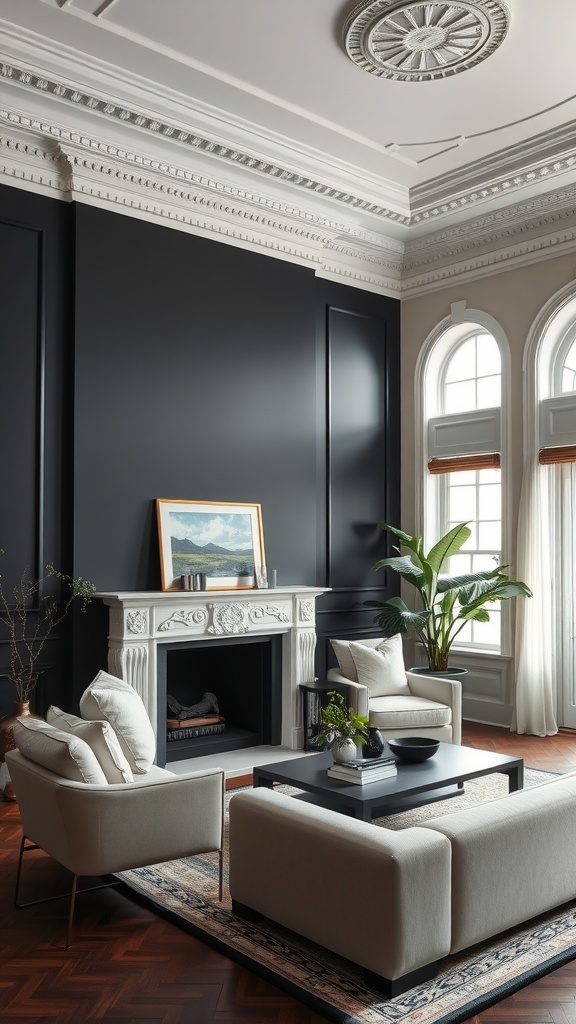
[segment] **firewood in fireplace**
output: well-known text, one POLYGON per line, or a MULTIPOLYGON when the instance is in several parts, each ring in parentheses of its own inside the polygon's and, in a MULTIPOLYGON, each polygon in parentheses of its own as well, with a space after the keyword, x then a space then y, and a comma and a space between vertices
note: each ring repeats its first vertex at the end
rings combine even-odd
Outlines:
POLYGON ((219 715, 219 707, 217 697, 212 693, 206 691, 200 701, 190 706, 185 707, 170 694, 167 695, 167 704, 174 717, 180 720, 201 717, 213 713, 219 715))

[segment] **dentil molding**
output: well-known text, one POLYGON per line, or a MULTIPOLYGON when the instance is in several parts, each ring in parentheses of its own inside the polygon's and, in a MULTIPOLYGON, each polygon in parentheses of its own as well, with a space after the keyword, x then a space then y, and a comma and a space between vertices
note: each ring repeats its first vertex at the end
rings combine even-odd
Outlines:
MULTIPOLYGON (((152 125, 142 124, 138 133, 128 132, 125 146, 92 131, 76 131, 59 118, 42 118, 5 106, 0 109, 0 181, 70 201, 85 202, 308 266, 318 275, 398 298, 427 291, 460 277, 482 276, 569 250, 576 242, 575 188, 567 187, 503 206, 494 212, 479 214, 488 199, 511 196, 543 177, 560 181, 575 166, 573 131, 564 130, 555 141, 535 143, 531 167, 512 176, 504 158, 493 170, 493 184, 480 187, 473 175, 457 197, 443 201, 440 188, 420 189, 414 196, 414 212, 406 217, 369 200, 264 161, 249 163, 224 147, 196 146, 203 154, 202 170, 170 133, 162 136, 162 156, 151 156, 146 147, 146 132, 158 133, 152 125)), ((101 119, 89 126, 103 131, 101 119)), ((514 153, 516 167, 521 155, 514 153)))

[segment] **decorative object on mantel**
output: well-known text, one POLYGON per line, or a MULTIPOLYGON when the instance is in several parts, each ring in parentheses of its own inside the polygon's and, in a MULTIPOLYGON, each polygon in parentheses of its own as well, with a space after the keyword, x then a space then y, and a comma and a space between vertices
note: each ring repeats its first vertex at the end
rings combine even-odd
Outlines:
MULTIPOLYGON (((46 567, 44 576, 32 581, 26 569, 13 589, 11 602, 5 592, 0 578, 0 620, 8 629, 8 642, 10 654, 10 666, 5 675, 14 685, 16 696, 13 713, 0 719, 0 761, 4 761, 5 752, 15 747, 13 730, 18 717, 30 716, 30 696, 39 678, 37 663, 48 637, 66 616, 73 602, 78 598, 81 602, 81 612, 85 611, 96 591, 95 585, 80 577, 74 577, 61 573, 50 563, 46 567), (49 580, 58 581, 66 587, 66 595, 60 602, 53 593, 43 593, 49 580)), ((10 781, 4 789, 4 797, 9 800, 15 799, 10 781)))
POLYGON ((263 534, 260 504, 220 502, 157 498, 156 503, 163 591, 190 589, 226 590, 231 589, 251 589, 261 585, 258 581, 265 570, 263 534), (192 575, 200 585, 185 586, 182 579, 192 575))
POLYGON ((357 756, 357 747, 363 746, 368 736, 368 717, 360 715, 346 706, 343 694, 333 690, 328 693, 329 701, 327 705, 319 708, 320 726, 316 740, 317 745, 321 748, 328 746, 332 753, 334 761, 346 762, 355 760, 357 756))
MULTIPOLYGON (((441 575, 443 563, 460 550, 472 533, 467 523, 458 524, 449 531, 425 555, 422 538, 410 535, 381 521, 378 528, 389 531, 399 538, 398 556, 387 558, 375 564, 374 569, 392 569, 417 590, 423 606, 421 610, 411 610, 400 597, 393 597, 384 602, 366 600, 365 604, 378 610, 375 617, 385 637, 407 632, 411 629, 418 637, 426 652, 429 672, 434 675, 450 673, 448 662, 451 646, 468 621, 486 622, 490 620, 485 604, 521 596, 530 598, 531 592, 526 583, 509 579, 505 566, 497 566, 492 570, 449 576, 441 575), (409 554, 401 555, 401 547, 408 548, 409 554)), ((464 674, 466 670, 451 670, 464 674)))
POLYGON ((267 569, 265 565, 262 565, 259 571, 256 572, 256 589, 268 589, 268 580, 267 569))

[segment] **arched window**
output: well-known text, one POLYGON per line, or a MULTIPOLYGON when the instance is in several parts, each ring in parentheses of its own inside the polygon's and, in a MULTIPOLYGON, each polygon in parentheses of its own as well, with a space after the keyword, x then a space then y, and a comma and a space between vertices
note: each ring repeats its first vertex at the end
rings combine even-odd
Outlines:
POLYGON ((524 475, 518 525, 518 572, 532 589, 533 595, 517 615, 515 724, 518 731, 540 735, 553 734, 557 729, 557 722, 566 727, 576 727, 576 284, 570 283, 549 301, 534 322, 526 344, 525 369, 526 446, 524 475))
MULTIPOLYGON (((451 559, 447 571, 458 575, 492 569, 503 563, 503 532, 502 456, 504 444, 501 415, 503 366, 502 349, 507 353, 507 346, 502 333, 489 317, 469 311, 460 322, 442 324, 426 344, 420 366, 423 448, 420 464, 424 482, 422 489, 422 511, 426 544, 430 546, 452 527, 466 521, 471 529, 471 536, 460 552, 451 559)), ((498 652, 509 645, 507 633, 503 644, 500 604, 493 604, 488 623, 470 622, 464 627, 455 646, 498 652)))
POLYGON ((560 393, 576 392, 576 339, 571 341, 570 346, 563 359, 561 365, 561 370, 560 393))

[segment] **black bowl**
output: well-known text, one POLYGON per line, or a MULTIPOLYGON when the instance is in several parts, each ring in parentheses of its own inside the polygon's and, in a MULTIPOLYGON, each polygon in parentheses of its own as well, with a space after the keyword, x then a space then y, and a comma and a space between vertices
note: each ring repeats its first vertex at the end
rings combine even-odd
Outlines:
POLYGON ((437 752, 439 745, 439 741, 431 738, 421 737, 401 737, 388 740, 388 744, 394 755, 403 760, 414 762, 421 762, 431 757, 437 752))

